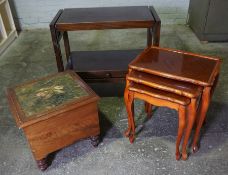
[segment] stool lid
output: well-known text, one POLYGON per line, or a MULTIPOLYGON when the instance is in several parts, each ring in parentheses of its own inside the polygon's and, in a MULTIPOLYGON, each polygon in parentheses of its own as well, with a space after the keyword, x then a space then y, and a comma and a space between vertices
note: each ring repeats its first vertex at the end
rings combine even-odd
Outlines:
POLYGON ((81 102, 93 97, 97 100, 98 98, 94 92, 72 71, 68 71, 63 73, 60 73, 26 83, 20 85, 13 88, 8 88, 8 96, 10 103, 11 108, 13 107, 17 113, 17 119, 19 126, 23 123, 40 118, 45 115, 58 111, 62 109, 70 108, 70 105, 81 102))

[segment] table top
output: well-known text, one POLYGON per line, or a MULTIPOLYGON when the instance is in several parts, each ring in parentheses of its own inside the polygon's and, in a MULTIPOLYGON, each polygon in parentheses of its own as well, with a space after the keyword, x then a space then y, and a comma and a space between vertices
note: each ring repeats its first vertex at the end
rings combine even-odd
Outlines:
POLYGON ((77 30, 96 29, 103 29, 108 28, 106 29, 119 28, 139 28, 150 27, 154 24, 155 20, 148 6, 129 6, 127 7, 108 7, 86 8, 72 8, 64 9, 56 22, 56 28, 59 30, 74 30, 79 29, 77 30))
POLYGON ((215 75, 218 73, 220 66, 220 59, 218 58, 209 57, 190 53, 185 52, 171 49, 160 48, 156 47, 152 47, 146 49, 134 60, 129 64, 129 68, 144 72, 153 74, 172 79, 188 82, 199 85, 204 86, 212 86, 215 75))
POLYGON ((18 120, 22 123, 39 118, 44 115, 48 113, 56 111, 73 104, 74 103, 78 103, 94 96, 96 96, 91 90, 91 89, 87 87, 73 71, 69 71, 62 73, 60 73, 39 79, 26 83, 17 86, 8 90, 8 98, 10 98, 12 103, 17 107, 18 116, 18 120))

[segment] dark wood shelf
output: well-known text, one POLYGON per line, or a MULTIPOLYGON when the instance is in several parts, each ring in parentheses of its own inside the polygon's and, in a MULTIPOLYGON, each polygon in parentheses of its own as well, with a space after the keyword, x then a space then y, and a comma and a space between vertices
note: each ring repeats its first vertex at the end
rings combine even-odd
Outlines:
POLYGON ((70 57, 70 61, 68 67, 69 67, 79 74, 84 80, 89 81, 95 81, 96 79, 96 83, 100 78, 100 81, 114 81, 120 79, 124 79, 128 69, 128 65, 142 50, 140 49, 136 49, 138 50, 118 50, 96 51, 75 51, 71 52, 70 57))

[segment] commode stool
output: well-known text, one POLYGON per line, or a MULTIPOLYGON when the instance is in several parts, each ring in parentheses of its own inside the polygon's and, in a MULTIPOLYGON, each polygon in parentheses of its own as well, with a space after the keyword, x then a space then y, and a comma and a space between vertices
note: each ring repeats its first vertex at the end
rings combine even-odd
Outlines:
POLYGON ((7 93, 10 107, 17 124, 21 128, 22 128, 30 145, 31 150, 39 168, 44 171, 48 166, 46 160, 48 154, 60 149, 71 144, 80 139, 90 137, 94 146, 98 145, 100 130, 99 124, 97 102, 99 98, 73 71, 65 71, 67 72, 60 73, 19 85, 8 89, 7 93))

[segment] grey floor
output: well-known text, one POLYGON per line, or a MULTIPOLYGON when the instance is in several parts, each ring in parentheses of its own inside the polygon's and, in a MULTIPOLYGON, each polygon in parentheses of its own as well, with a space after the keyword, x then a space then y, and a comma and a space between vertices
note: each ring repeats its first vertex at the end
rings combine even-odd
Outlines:
MULTIPOLYGON (((38 170, 22 130, 18 129, 12 116, 9 110, 5 94, 6 87, 12 86, 22 82, 57 72, 49 31, 47 30, 38 30, 24 31, 20 33, 19 37, 7 50, 4 54, 0 56, 0 170, 0 175, 26 174, 30 175, 34 174, 97 174, 101 175, 106 174, 114 174, 118 175, 125 174, 210 174, 227 174, 228 170, 228 86, 228 43, 201 43, 187 26, 179 25, 167 25, 162 26, 161 39, 161 46, 221 57, 223 59, 220 80, 210 106, 207 116, 207 122, 202 131, 202 135, 200 143, 201 146, 199 152, 191 154, 187 161, 175 161, 175 140, 177 129, 177 115, 176 111, 166 108, 159 108, 155 110, 152 119, 146 121, 146 116, 143 110, 143 104, 140 100, 135 102, 136 110, 137 138, 134 144, 130 144, 128 140, 122 135, 127 126, 127 115, 124 105, 123 98, 114 97, 106 98, 102 98, 99 103, 101 126, 102 131, 104 134, 103 141, 97 148, 93 148, 90 144, 89 140, 83 140, 59 151, 52 158, 53 160, 51 166, 43 173, 38 170)), ((146 44, 146 32, 142 30, 107 30, 105 31, 96 31, 78 32, 70 34, 72 50, 98 50, 138 48, 143 48, 146 44)))

